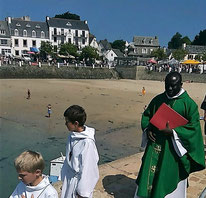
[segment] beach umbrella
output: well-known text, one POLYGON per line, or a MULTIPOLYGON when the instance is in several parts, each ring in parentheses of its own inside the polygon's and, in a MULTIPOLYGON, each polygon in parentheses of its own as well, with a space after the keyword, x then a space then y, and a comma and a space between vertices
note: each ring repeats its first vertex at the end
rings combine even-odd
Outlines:
POLYGON ((147 62, 150 63, 157 64, 157 61, 153 60, 155 59, 151 59, 147 62))
POLYGON ((182 64, 189 64, 193 65, 194 63, 194 65, 198 64, 202 63, 201 62, 194 60, 185 60, 187 61, 183 61, 182 64))

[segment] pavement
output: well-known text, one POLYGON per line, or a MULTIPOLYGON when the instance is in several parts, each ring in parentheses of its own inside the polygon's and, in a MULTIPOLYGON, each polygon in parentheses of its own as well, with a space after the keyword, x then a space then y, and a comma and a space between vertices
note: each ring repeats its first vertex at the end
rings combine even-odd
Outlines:
MULTIPOLYGON (((143 152, 124 158, 105 164, 99 166, 100 178, 96 186, 94 191, 93 198, 133 198, 136 188, 135 180, 137 176, 141 164, 141 160, 143 152)), ((206 185, 206 168, 204 170, 197 172, 191 174, 189 178, 189 186, 187 189, 187 198, 198 198, 203 190, 205 189, 206 185)), ((61 184, 61 183, 57 183, 55 187, 59 193, 61 184)))

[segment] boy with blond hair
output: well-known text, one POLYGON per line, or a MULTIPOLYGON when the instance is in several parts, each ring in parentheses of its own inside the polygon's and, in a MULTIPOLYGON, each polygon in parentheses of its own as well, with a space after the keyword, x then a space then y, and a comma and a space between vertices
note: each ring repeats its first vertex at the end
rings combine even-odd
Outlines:
POLYGON ((54 188, 50 183, 48 177, 42 174, 45 164, 42 156, 40 153, 33 151, 27 150, 22 153, 16 158, 14 163, 16 170, 17 171, 19 180, 21 180, 14 191, 10 197, 11 198, 58 198, 58 196, 57 192, 54 188))

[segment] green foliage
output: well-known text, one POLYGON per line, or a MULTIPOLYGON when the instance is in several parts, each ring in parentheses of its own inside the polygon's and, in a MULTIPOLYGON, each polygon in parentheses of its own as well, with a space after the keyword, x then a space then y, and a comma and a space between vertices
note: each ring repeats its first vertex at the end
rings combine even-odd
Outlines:
POLYGON ((182 41, 182 43, 186 43, 186 45, 191 45, 191 41, 188 36, 186 36, 181 39, 182 41))
POLYGON ((168 48, 171 49, 178 49, 182 47, 182 36, 178 31, 172 38, 170 42, 168 44, 168 48))
POLYGON ((160 48, 151 52, 151 56, 155 57, 159 60, 163 60, 167 58, 167 56, 165 52, 163 51, 165 50, 160 48))
POLYGON ((48 42, 41 41, 40 53, 40 57, 44 58, 45 60, 49 54, 51 56, 53 57, 54 55, 54 49, 51 43, 47 41, 48 42))
POLYGON ((202 60, 205 61, 206 61, 206 53, 205 51, 202 55, 202 60))
POLYGON ((118 49, 122 52, 124 53, 125 47, 125 45, 126 41, 120 40, 116 40, 112 43, 111 44, 112 48, 114 49, 118 49))
POLYGON ((80 60, 83 60, 84 59, 86 63, 90 64, 93 63, 94 63, 95 59, 98 59, 99 57, 96 49, 89 46, 85 47, 82 49, 82 52, 80 56, 80 60))
POLYGON ((79 56, 78 55, 77 50, 78 50, 76 46, 72 44, 68 43, 64 43, 66 44, 62 44, 59 51, 59 54, 62 55, 66 56, 71 55, 75 57, 79 56))
POLYGON ((180 61, 184 59, 184 58, 187 53, 187 51, 183 49, 177 49, 173 51, 173 56, 176 60, 180 61))
POLYGON ((200 61, 201 61, 201 55, 196 55, 194 59, 200 61))
POLYGON ((80 16, 75 14, 73 14, 68 11, 62 14, 55 15, 54 19, 55 18, 60 18, 67 19, 80 20, 80 16))
POLYGON ((199 35, 196 35, 194 41, 191 43, 194 45, 206 45, 206 29, 202 31, 200 31, 199 35))

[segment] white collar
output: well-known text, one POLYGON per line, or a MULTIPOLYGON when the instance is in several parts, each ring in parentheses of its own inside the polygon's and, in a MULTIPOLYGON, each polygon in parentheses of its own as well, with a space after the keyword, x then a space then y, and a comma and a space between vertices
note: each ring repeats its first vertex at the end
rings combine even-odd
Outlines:
POLYGON ((173 99, 178 97, 184 93, 185 91, 182 87, 180 91, 177 95, 176 95, 172 97, 168 96, 166 92, 166 96, 169 98, 167 99, 173 99))

